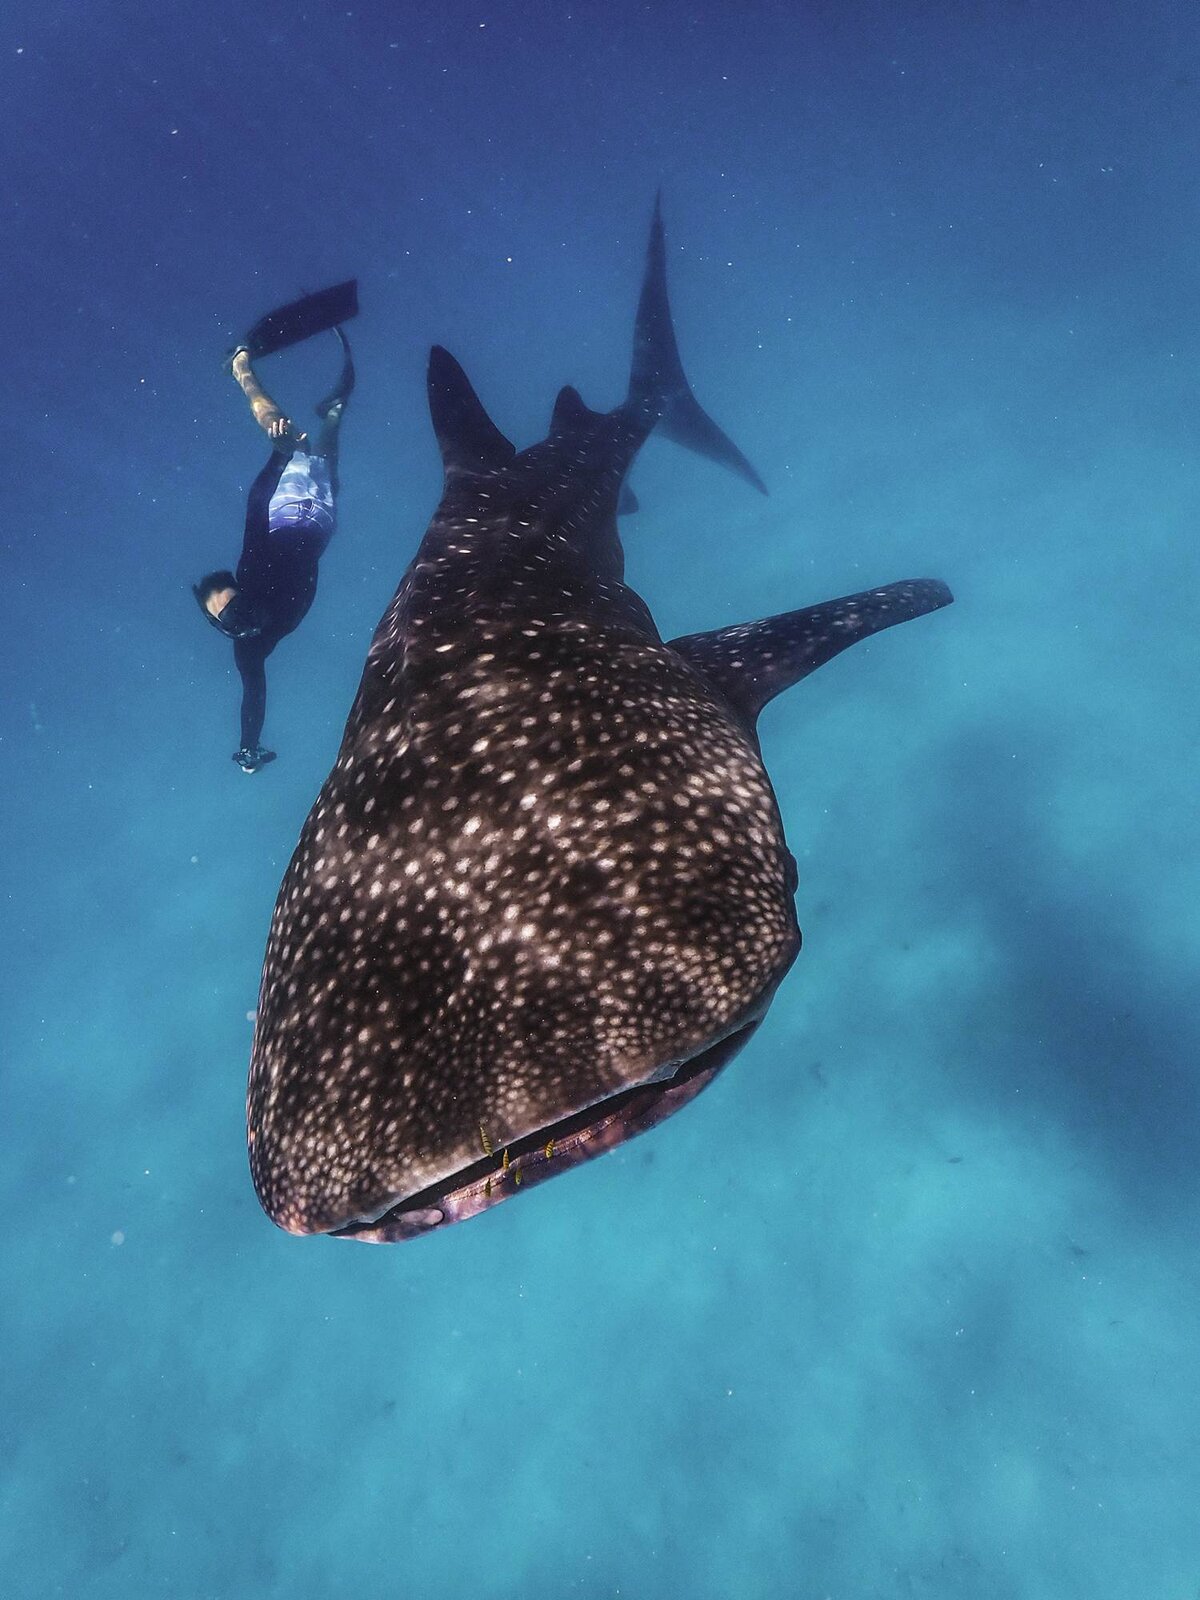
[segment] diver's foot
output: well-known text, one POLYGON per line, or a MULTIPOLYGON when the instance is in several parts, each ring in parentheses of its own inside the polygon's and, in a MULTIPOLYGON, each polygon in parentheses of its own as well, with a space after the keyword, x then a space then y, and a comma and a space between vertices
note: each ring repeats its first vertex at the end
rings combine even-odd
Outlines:
POLYGON ((243 747, 234 753, 232 758, 246 774, 252 774, 276 759, 276 753, 261 746, 243 747))

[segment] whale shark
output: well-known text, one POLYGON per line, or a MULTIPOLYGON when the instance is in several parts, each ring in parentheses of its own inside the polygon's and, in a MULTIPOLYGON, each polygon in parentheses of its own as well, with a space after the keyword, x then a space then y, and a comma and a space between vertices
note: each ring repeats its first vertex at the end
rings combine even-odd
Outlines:
POLYGON ((656 203, 637 312, 628 395, 614 410, 594 412, 570 386, 558 393, 546 438, 519 452, 493 421, 457 361, 439 346, 429 356, 427 396, 446 475, 438 509, 375 633, 334 765, 308 816, 278 894, 264 961, 248 1087, 248 1153, 263 1210, 284 1230, 382 1243, 407 1240, 477 1214, 611 1149, 680 1110, 716 1077, 758 1028, 800 948, 795 871, 755 725, 767 702, 860 639, 949 604, 951 592, 938 580, 905 580, 758 621, 663 641, 645 602, 626 582, 617 517, 630 464, 655 430, 721 464, 765 493, 756 469, 696 401, 682 366, 668 302, 663 219, 656 203))

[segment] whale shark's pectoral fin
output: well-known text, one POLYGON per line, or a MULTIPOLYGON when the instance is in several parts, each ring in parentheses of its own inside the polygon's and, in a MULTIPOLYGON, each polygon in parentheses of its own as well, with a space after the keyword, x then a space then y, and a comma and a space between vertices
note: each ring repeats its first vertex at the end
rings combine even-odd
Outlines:
POLYGON ((618 516, 630 515, 639 511, 640 503, 637 496, 627 483, 622 483, 618 501, 617 512, 618 516))
POLYGON ((443 347, 434 346, 430 354, 427 383, 431 417, 447 473, 482 472, 506 466, 515 456, 515 448, 490 419, 461 366, 443 347))
POLYGON ((947 586, 938 580, 907 580, 759 621, 672 640, 669 647, 687 659, 752 726, 761 711, 770 700, 857 641, 890 626, 918 617, 951 603, 953 597, 947 586))

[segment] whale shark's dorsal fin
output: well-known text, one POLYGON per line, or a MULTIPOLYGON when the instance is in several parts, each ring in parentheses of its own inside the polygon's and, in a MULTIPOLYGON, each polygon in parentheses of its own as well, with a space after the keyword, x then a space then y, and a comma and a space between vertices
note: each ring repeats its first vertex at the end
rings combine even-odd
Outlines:
POLYGON ((459 363, 442 346, 434 346, 430 354, 427 383, 431 417, 447 474, 481 472, 503 467, 513 459, 516 449, 491 420, 459 363))
POLYGON ((600 420, 600 414, 594 412, 588 407, 574 387, 568 385, 561 389, 555 401, 550 426, 551 436, 569 434, 600 420))
POLYGON ((948 587, 938 580, 907 580, 747 624, 671 640, 669 647, 687 659, 752 728, 765 704, 854 643, 878 631, 946 606, 954 599, 948 587))
POLYGON ((635 325, 634 348, 627 405, 656 419, 659 430, 672 440, 730 468, 766 495, 767 490, 762 478, 734 443, 702 409, 692 392, 682 366, 668 301, 665 239, 660 194, 656 197, 643 281, 635 325))

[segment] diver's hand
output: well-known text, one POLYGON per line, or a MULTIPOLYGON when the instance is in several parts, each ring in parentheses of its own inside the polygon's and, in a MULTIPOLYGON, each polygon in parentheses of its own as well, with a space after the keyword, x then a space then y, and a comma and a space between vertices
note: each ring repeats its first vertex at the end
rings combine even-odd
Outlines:
POLYGON ((250 747, 246 746, 233 753, 232 759, 248 774, 252 774, 276 759, 276 753, 261 746, 250 747))
POLYGON ((282 449, 291 444, 302 446, 306 441, 306 435, 295 430, 292 419, 276 411, 274 415, 263 419, 264 428, 277 450, 282 449))

